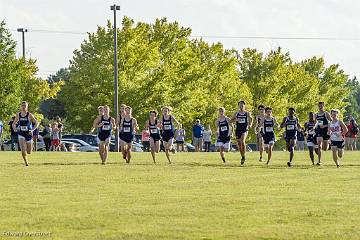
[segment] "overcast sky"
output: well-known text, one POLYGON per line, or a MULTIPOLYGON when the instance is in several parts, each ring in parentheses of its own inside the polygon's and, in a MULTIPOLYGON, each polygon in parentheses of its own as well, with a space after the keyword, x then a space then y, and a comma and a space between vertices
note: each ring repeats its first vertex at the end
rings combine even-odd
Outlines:
MULTIPOLYGON (((113 1, 105 0, 64 0, 60 1, 42 0, 0 0, 0 18, 5 20, 9 29, 24 27, 30 30, 50 30, 84 32, 90 32, 95 31, 98 25, 105 26, 107 19, 112 19, 112 13, 108 7, 114 3, 121 5, 121 10, 118 16, 119 21, 125 14, 137 21, 152 23, 157 18, 167 17, 171 21, 177 21, 183 26, 192 28, 193 35, 240 36, 311 37, 350 38, 359 40, 350 41, 340 40, 335 41, 319 40, 277 40, 255 39, 204 39, 209 42, 220 41, 228 48, 235 48, 240 50, 247 47, 255 48, 267 52, 280 46, 285 50, 290 52, 296 61, 316 55, 324 57, 327 65, 338 62, 349 76, 355 75, 360 76, 360 1, 354 0, 181 0, 174 1, 166 0, 154 0, 150 1, 130 0, 113 1)), ((59 68, 68 66, 74 50, 79 48, 82 41, 86 36, 81 34, 65 34, 30 32, 26 34, 26 48, 27 56, 37 59, 40 76, 45 77, 56 72, 59 68)), ((18 42, 18 56, 21 56, 21 35, 14 30, 13 36, 18 42)))

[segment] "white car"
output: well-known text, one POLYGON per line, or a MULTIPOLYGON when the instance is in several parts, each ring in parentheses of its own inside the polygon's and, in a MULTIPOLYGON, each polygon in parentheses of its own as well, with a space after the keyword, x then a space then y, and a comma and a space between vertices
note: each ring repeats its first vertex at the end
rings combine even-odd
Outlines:
POLYGON ((78 139, 63 138, 62 140, 64 141, 76 143, 80 145, 79 147, 79 151, 82 152, 98 152, 98 147, 94 146, 91 145, 82 140, 78 139))

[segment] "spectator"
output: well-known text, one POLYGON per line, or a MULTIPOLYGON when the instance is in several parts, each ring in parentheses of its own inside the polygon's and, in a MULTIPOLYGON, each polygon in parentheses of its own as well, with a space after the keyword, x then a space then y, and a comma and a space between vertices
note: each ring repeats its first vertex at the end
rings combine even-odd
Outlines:
POLYGON ((47 124, 44 128, 42 132, 43 140, 45 145, 45 149, 46 151, 50 151, 51 143, 51 136, 52 134, 51 129, 52 131, 51 126, 50 124, 47 124))
POLYGON ((150 144, 150 134, 148 130, 147 129, 143 129, 142 134, 142 139, 141 137, 142 144, 144 147, 144 152, 149 152, 150 144))
POLYGON ((193 127, 192 136, 193 144, 195 147, 195 151, 197 152, 202 151, 203 141, 203 135, 204 129, 203 125, 200 124, 200 119, 197 119, 195 125, 193 127))
POLYGON ((56 122, 52 124, 51 135, 51 151, 59 151, 60 149, 60 137, 59 139, 60 133, 60 128, 59 130, 58 125, 56 122))
POLYGON ((16 144, 17 146, 17 150, 20 151, 20 147, 18 141, 18 133, 14 131, 13 127, 12 127, 15 117, 14 115, 9 122, 8 125, 10 126, 11 136, 11 150, 14 151, 16 150, 16 144))
POLYGON ((59 146, 61 143, 62 136, 63 130, 63 125, 61 121, 61 118, 59 117, 58 116, 56 120, 57 124, 57 128, 59 129, 59 146))
POLYGON ((304 151, 305 141, 304 130, 305 129, 301 128, 297 130, 297 144, 296 142, 297 150, 300 151, 304 151))
POLYGON ((203 132, 203 137, 205 149, 205 152, 210 152, 211 139, 212 133, 210 126, 211 125, 208 125, 207 130, 206 128, 203 132))
POLYGON ((39 136, 39 128, 36 128, 33 132, 33 151, 37 151, 37 144, 39 136))
POLYGON ((356 150, 357 149, 356 142, 357 137, 359 130, 359 128, 354 118, 352 117, 349 122, 347 126, 348 130, 348 131, 345 135, 346 149, 352 151, 356 150))
POLYGON ((185 137, 185 130, 181 127, 183 127, 182 124, 180 124, 178 129, 177 129, 175 134, 176 140, 177 151, 179 152, 181 151, 185 151, 184 147, 185 137))

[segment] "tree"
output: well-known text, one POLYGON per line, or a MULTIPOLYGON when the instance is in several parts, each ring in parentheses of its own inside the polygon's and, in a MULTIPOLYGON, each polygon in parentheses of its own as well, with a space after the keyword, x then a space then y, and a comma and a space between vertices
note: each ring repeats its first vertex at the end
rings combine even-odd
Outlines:
MULTIPOLYGON (((56 96, 54 98, 43 101, 40 105, 40 111, 44 116, 45 118, 50 119, 55 119, 56 117, 65 118, 66 116, 65 108, 63 104, 59 101, 58 96, 62 93, 58 92, 56 96)), ((57 84, 62 84, 69 80, 69 70, 65 68, 60 68, 54 75, 50 75, 47 80, 48 84, 51 86, 53 86, 57 84)))
POLYGON ((10 118, 18 110, 20 102, 25 100, 29 102, 30 111, 34 112, 38 112, 39 103, 44 100, 55 96, 56 93, 60 88, 61 83, 54 84, 52 87, 45 81, 35 76, 38 70, 36 66, 36 61, 32 59, 26 60, 22 59, 16 59, 16 43, 11 37, 10 32, 5 27, 5 23, 3 20, 0 24, 0 100, 0 118, 6 120, 10 118))
MULTIPOLYGON (((250 100, 250 91, 244 82, 239 81, 237 66, 236 50, 225 50, 220 43, 210 45, 202 40, 190 40, 191 29, 180 27, 177 22, 170 23, 165 19, 159 19, 153 24, 139 23, 135 25, 133 20, 125 17, 122 24, 122 28, 118 30, 119 60, 119 91, 120 101, 133 107, 134 114, 142 126, 148 117, 148 111, 152 109, 160 110, 161 106, 168 105, 174 107, 176 117, 188 128, 196 118, 201 118, 204 123, 213 123, 218 107, 223 106, 233 111, 239 98, 250 100)), ((70 78, 64 86, 60 98, 64 105, 72 125, 86 131, 90 130, 92 121, 97 113, 97 106, 106 104, 113 107, 113 57, 112 52, 113 32, 110 22, 106 27, 98 27, 97 32, 88 35, 88 39, 83 42, 79 50, 74 51, 74 56, 70 66, 70 78)))

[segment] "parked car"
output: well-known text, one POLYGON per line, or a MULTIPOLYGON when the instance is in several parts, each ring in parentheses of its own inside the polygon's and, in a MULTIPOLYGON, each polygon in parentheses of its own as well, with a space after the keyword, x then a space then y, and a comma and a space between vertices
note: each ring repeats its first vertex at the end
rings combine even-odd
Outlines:
POLYGON ((184 143, 185 147, 185 151, 190 152, 195 152, 195 146, 189 143, 186 142, 184 143))
POLYGON ((64 141, 76 143, 80 145, 79 150, 81 152, 96 152, 98 151, 98 147, 97 146, 93 146, 82 140, 78 139, 66 138, 62 138, 62 141, 64 141))
MULTIPOLYGON (((11 151, 11 140, 5 140, 2 145, 3 151, 11 151)), ((43 141, 37 141, 37 151, 45 151, 45 145, 43 141)), ((15 149, 18 149, 18 147, 16 143, 15 149)))
POLYGON ((98 142, 97 137, 96 135, 88 134, 66 134, 62 136, 62 139, 79 139, 93 146, 98 146, 98 142))
MULTIPOLYGON (((80 144, 69 141, 63 140, 62 139, 61 144, 63 144, 65 147, 67 152, 79 152, 80 150, 80 146, 81 148, 80 144)), ((61 150, 64 151, 64 149, 61 150)))

